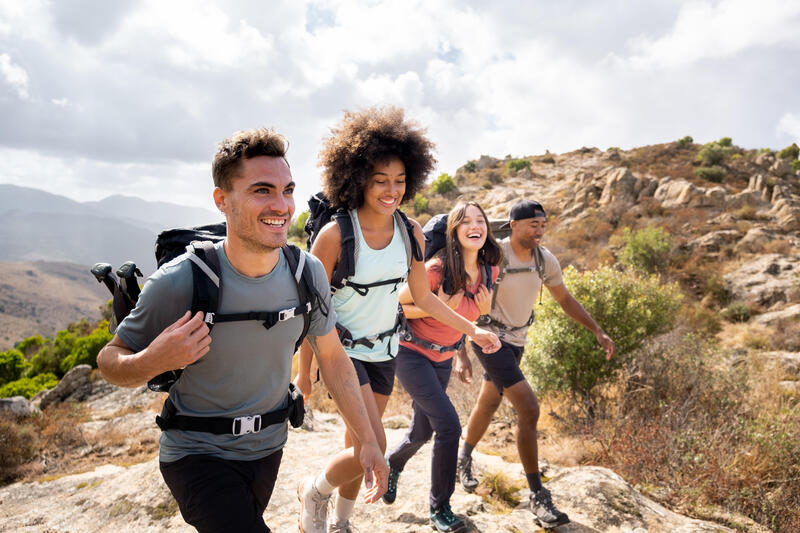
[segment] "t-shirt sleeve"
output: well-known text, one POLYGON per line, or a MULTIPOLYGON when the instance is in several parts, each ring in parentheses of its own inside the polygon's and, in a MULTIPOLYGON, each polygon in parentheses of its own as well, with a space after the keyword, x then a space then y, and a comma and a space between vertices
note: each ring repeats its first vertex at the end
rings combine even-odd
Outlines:
POLYGON ((312 309, 309 329, 308 334, 311 338, 327 334, 334 328, 337 320, 336 314, 331 304, 331 296, 329 283, 327 275, 321 262, 315 256, 307 255, 307 267, 312 269, 314 286, 319 296, 319 298, 312 309))
POLYGON ((191 267, 187 260, 178 264, 171 264, 156 271, 145 283, 136 306, 120 324, 116 332, 120 339, 135 352, 143 350, 165 329, 176 321, 186 312, 190 310, 192 290, 191 267))
POLYGON ((555 286, 563 284, 562 270, 557 259, 550 251, 543 247, 541 247, 545 265, 544 270, 544 281, 546 286, 555 286))
POLYGON ((430 260, 425 264, 429 283, 429 289, 436 294, 441 284, 443 279, 443 271, 441 259, 437 258, 430 260))

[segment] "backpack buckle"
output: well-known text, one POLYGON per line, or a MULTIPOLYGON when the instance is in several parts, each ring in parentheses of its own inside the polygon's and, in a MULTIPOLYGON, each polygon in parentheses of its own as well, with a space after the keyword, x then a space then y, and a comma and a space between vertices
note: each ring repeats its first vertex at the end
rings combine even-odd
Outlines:
POLYGON ((295 315, 295 308, 288 308, 290 309, 285 309, 278 312, 278 320, 281 321, 285 321, 294 317, 295 315))
POLYGON ((253 416, 242 416, 234 419, 232 425, 232 432, 234 436, 239 436, 250 433, 258 433, 261 429, 261 415, 255 415, 253 416))
POLYGON ((211 312, 205 312, 204 322, 210 325, 214 325, 214 321, 215 313, 211 312))

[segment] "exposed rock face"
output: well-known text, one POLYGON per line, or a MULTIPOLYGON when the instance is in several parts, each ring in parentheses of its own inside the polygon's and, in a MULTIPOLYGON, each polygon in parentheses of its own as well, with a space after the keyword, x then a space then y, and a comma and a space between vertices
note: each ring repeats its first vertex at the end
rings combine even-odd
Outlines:
POLYGON ((765 352, 761 353, 761 357, 781 366, 785 372, 800 379, 800 352, 772 351, 774 352, 765 352))
POLYGON ((765 244, 772 239, 772 233, 766 230, 762 227, 755 227, 750 229, 747 233, 736 245, 734 249, 736 253, 753 252, 757 252, 762 250, 765 244))
POLYGON ((770 172, 776 176, 781 177, 785 177, 791 173, 791 166, 787 160, 779 158, 770 166, 770 172))
POLYGON ((724 279, 728 289, 736 299, 756 302, 766 307, 789 301, 789 295, 800 279, 800 255, 765 254, 757 257, 746 263, 735 271, 725 275, 724 279))
POLYGON ((704 189, 696 186, 683 179, 674 180, 669 178, 663 178, 654 193, 654 199, 661 202, 664 208, 697 207, 707 207, 718 206, 723 198, 724 188, 721 195, 718 187, 713 188, 714 193, 709 193, 704 189))
POLYGON ((775 155, 769 152, 764 153, 760 154, 756 157, 756 164, 763 167, 768 167, 775 162, 775 155))
POLYGON ((722 246, 733 242, 739 237, 740 233, 735 230, 722 230, 709 233, 698 238, 688 242, 683 247, 690 251, 699 249, 707 253, 714 253, 719 252, 722 246))
POLYGON ((784 231, 791 232, 800 230, 800 208, 795 201, 784 198, 780 198, 773 205, 770 213, 776 220, 778 227, 784 231))
POLYGON ((626 204, 631 204, 635 202, 642 185, 637 188, 638 179, 627 168, 623 167, 609 169, 599 174, 605 177, 605 184, 599 201, 600 205, 606 205, 618 202, 626 204))
POLYGON ((493 157, 486 155, 481 155, 476 164, 476 167, 480 170, 482 170, 496 166, 498 164, 499 160, 493 157))
POLYGON ((725 203, 726 209, 739 209, 743 207, 748 207, 759 208, 765 206, 766 202, 759 190, 744 190, 742 192, 728 196, 725 203))
POLYGON ((91 372, 91 366, 87 365, 77 365, 66 374, 55 387, 46 391, 40 396, 38 396, 40 409, 45 409, 50 405, 54 403, 63 401, 70 397, 76 400, 81 400, 87 397, 91 392, 91 384, 89 380, 89 376, 91 372))
POLYGON ((39 412, 39 409, 34 406, 34 404, 21 395, 8 398, 0 398, 0 415, 7 417, 21 418, 31 416, 39 412))
MULTIPOLYGON (((15 484, 0 488, 0 531, 69 531, 73 533, 137 531, 154 533, 162 531, 189 532, 195 530, 184 523, 159 473, 157 459, 127 467, 103 465, 92 471, 40 482, 15 484)), ((617 533, 638 531, 659 532, 728 532, 732 530, 719 525, 680 516, 646 498, 610 470, 598 467, 552 468, 546 471, 552 479, 547 484, 557 505, 571 517, 572 523, 558 529, 563 532, 599 531, 617 533)), ((296 493, 298 483, 304 476, 318 473, 333 452, 340 449, 344 427, 334 415, 317 414, 316 431, 291 430, 273 495, 265 514, 266 523, 276 532, 296 531, 299 508, 296 493)), ((429 520, 430 459, 431 445, 427 443, 409 462, 399 480, 397 501, 389 507, 381 502, 368 506, 358 502, 352 521, 359 531, 390 533, 430 531, 429 520)), ((521 502, 511 513, 498 513, 478 495, 466 493, 458 486, 451 500, 452 509, 465 519, 473 531, 531 533, 539 531, 527 509, 528 489, 521 489, 517 495, 521 502)), ((476 452, 474 458, 479 477, 488 472, 500 472, 521 486, 525 485, 521 465, 503 462, 501 458, 476 452)), ((405 429, 387 429, 389 448, 402 438, 405 429)))
POLYGON ((753 318, 753 321, 766 325, 774 325, 783 320, 788 319, 800 319, 800 304, 795 304, 782 309, 761 314, 753 318))

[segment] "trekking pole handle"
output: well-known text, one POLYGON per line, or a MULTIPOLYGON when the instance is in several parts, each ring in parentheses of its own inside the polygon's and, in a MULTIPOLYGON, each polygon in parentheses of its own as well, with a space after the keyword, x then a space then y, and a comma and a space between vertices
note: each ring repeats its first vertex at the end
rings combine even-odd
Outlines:
POLYGON ((110 292, 113 294, 117 286, 117 280, 112 271, 111 265, 107 263, 96 263, 90 270, 99 283, 104 283, 110 292))
POLYGON ((119 267, 119 268, 116 272, 117 276, 125 279, 135 277, 142 277, 142 273, 135 264, 134 262, 128 261, 119 267))

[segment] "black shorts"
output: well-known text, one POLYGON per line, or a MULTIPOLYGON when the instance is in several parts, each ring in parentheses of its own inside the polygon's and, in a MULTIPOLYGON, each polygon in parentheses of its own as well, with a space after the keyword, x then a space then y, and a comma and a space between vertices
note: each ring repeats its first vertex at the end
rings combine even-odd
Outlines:
POLYGON ((473 342, 471 342, 473 350, 484 369, 484 379, 494 384, 501 395, 504 388, 508 388, 517 383, 525 379, 519 365, 524 351, 524 347, 520 347, 501 341, 501 348, 497 352, 489 354, 484 354, 479 346, 473 342))
POLYGON ((392 392, 394 383, 395 371, 395 360, 391 359, 386 361, 378 362, 368 362, 353 358, 350 358, 355 368, 358 378, 359 386, 369 384, 374 393, 390 396, 392 392))
POLYGON ((178 504, 183 519, 202 533, 225 532, 231 531, 268 533, 270 530, 262 518, 273 491, 283 451, 279 450, 266 457, 251 461, 227 460, 206 455, 189 455, 170 463, 160 462, 160 469, 163 477, 178 504))

